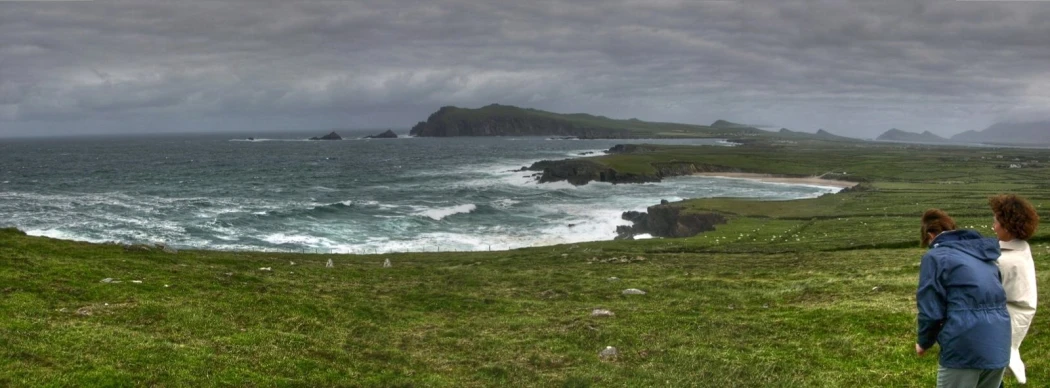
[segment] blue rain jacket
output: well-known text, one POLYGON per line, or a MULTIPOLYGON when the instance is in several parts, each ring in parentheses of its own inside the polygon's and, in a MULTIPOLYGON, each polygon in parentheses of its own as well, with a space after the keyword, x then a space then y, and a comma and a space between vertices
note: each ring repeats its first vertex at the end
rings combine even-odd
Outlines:
POLYGON ((917 295, 918 315, 918 344, 925 349, 931 348, 935 342, 941 344, 940 365, 947 368, 970 369, 997 369, 1007 367, 1010 357, 1011 335, 1011 322, 1006 306, 1006 298, 996 261, 1000 255, 1000 247, 997 239, 985 238, 973 230, 957 230, 942 233, 934 239, 928 252, 922 257, 917 295))

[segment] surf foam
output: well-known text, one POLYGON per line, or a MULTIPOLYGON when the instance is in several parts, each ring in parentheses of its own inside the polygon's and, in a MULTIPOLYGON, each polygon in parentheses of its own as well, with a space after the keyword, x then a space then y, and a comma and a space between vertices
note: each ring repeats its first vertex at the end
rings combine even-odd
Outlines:
POLYGON ((427 217, 437 221, 443 220, 445 218, 457 214, 461 214, 470 213, 476 210, 477 206, 474 204, 464 204, 455 206, 438 208, 428 209, 420 211, 416 215, 427 217))

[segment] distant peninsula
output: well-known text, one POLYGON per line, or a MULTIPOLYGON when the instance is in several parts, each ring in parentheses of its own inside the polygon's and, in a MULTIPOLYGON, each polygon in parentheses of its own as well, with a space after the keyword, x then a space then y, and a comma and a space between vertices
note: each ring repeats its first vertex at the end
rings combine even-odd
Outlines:
POLYGON ((427 121, 420 122, 411 129, 410 135, 421 137, 492 136, 547 136, 574 137, 584 139, 611 138, 720 138, 763 134, 762 130, 752 127, 720 120, 710 126, 670 123, 648 122, 636 119, 622 120, 582 113, 564 114, 506 105, 493 104, 480 108, 472 109, 447 106, 430 115, 427 121))

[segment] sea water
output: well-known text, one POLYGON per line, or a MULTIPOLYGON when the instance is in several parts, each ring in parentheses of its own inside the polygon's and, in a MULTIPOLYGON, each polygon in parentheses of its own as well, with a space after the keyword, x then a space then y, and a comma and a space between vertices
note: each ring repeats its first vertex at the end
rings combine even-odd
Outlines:
POLYGON ((0 226, 16 226, 31 235, 95 242, 147 243, 164 242, 174 247, 228 250, 360 252, 491 250, 614 239, 616 226, 630 224, 619 216, 626 210, 640 211, 663 200, 727 196, 775 200, 815 197, 838 188, 698 177, 675 177, 658 183, 614 185, 600 182, 576 187, 565 182, 539 184, 531 172, 519 170, 537 161, 598 155, 614 145, 626 143, 691 144, 713 147, 728 146, 720 140, 570 140, 530 137, 357 139, 337 141, 307 141, 304 134, 270 134, 250 141, 243 135, 199 135, 0 140, 0 226))

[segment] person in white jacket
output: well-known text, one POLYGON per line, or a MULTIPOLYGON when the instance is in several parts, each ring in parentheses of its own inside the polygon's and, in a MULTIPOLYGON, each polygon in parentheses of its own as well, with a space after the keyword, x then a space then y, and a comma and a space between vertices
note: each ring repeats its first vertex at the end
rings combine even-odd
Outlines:
POLYGON ((1025 367, 1020 355, 1019 348, 1027 333, 1037 307, 1037 289, 1034 263, 1030 247, 1026 240, 1033 236, 1038 225, 1039 217, 1033 206, 1027 200, 1015 195, 1004 194, 989 198, 989 203, 994 215, 993 229, 998 237, 1002 254, 998 261, 1003 285, 1007 299, 1007 308, 1010 316, 1012 332, 1011 339, 1011 354, 1008 368, 1020 384, 1026 384, 1025 367))

